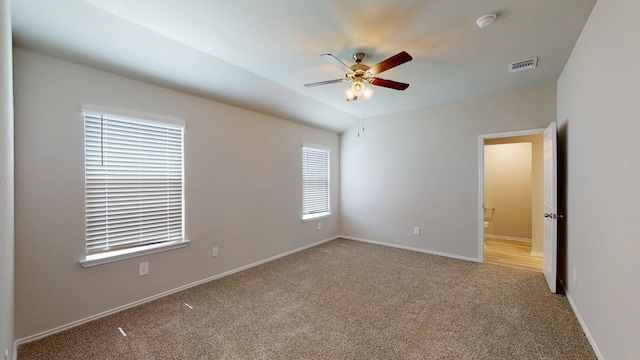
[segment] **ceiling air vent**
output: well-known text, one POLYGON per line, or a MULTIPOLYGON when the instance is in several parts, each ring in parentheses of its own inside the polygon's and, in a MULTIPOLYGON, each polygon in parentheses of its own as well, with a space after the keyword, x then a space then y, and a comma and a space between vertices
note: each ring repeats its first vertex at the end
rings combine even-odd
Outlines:
POLYGON ((513 63, 509 65, 509 72, 512 73, 534 68, 537 66, 537 62, 538 58, 537 57, 529 59, 513 63))

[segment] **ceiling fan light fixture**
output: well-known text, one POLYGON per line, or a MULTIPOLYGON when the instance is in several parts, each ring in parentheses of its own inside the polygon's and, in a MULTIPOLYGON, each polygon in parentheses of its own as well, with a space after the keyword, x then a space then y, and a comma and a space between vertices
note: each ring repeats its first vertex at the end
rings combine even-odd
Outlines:
POLYGON ((363 98, 366 100, 370 99, 373 95, 374 91, 371 87, 366 87, 363 93, 363 98))
POLYGON ((344 93, 345 96, 347 101, 353 101, 357 99, 357 97, 354 92, 353 92, 351 88, 348 88, 344 93))
POLYGON ((352 92, 356 95, 354 96, 361 96, 364 94, 366 86, 361 82, 363 81, 355 81, 351 87, 352 92))
POLYGON ((325 60, 341 69, 346 71, 344 78, 304 84, 303 87, 313 87, 337 83, 348 82, 353 82, 352 86, 343 93, 349 102, 355 100, 359 97, 363 96, 365 100, 369 98, 373 95, 373 91, 368 85, 384 87, 401 91, 406 89, 410 85, 408 84, 386 79, 377 78, 377 75, 383 72, 396 67, 412 60, 412 57, 405 50, 372 66, 369 66, 361 63, 365 56, 365 53, 356 53, 353 57, 357 64, 349 66, 333 55, 328 53, 320 55, 325 60))

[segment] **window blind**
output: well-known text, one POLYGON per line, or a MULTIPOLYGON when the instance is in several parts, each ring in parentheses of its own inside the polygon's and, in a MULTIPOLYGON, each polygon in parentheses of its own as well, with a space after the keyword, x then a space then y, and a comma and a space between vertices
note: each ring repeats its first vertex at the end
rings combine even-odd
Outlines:
POLYGON ((329 151, 305 146, 302 149, 302 165, 303 173, 302 178, 303 186, 303 218, 318 214, 329 213, 329 151))
POLYGON ((167 242, 183 241, 183 125, 157 123, 144 120, 119 119, 112 116, 85 114, 85 200, 86 222, 86 251, 88 255, 167 242))

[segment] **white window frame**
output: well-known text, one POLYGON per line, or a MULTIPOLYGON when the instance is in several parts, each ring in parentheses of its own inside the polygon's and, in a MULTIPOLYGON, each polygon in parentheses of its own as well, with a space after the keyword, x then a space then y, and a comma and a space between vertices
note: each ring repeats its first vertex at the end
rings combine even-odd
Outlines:
MULTIPOLYGON (((171 119, 152 118, 146 115, 129 114, 104 110, 90 107, 83 107, 83 123, 85 127, 83 135, 85 142, 85 217, 87 226, 85 234, 89 233, 93 225, 89 225, 88 216, 94 210, 89 210, 88 199, 88 192, 89 186, 87 180, 90 173, 95 174, 96 165, 88 165, 89 162, 87 152, 92 145, 88 145, 87 138, 95 135, 88 135, 87 123, 88 119, 104 121, 115 121, 121 124, 132 123, 136 126, 146 126, 150 128, 163 128, 174 132, 179 131, 180 147, 173 150, 179 150, 180 179, 181 187, 179 191, 180 205, 170 210, 173 214, 167 214, 167 222, 171 216, 175 221, 175 212, 178 208, 180 212, 180 218, 178 226, 171 226, 171 233, 180 232, 177 236, 167 234, 167 238, 147 243, 149 239, 140 238, 141 244, 137 245, 132 243, 124 245, 124 248, 110 249, 94 253, 90 253, 88 246, 89 240, 85 237, 85 258, 79 261, 83 268, 121 260, 184 247, 189 243, 185 236, 185 193, 184 188, 185 184, 184 173, 184 123, 171 119)), ((143 150, 138 154, 133 150, 122 150, 126 151, 132 151, 133 155, 141 155, 143 150)), ((175 191, 166 195, 168 196, 175 195, 175 191)), ((100 147, 103 143, 100 138, 100 147)), ((109 190, 106 191, 108 197, 109 190)))
POLYGON ((325 147, 303 144, 301 153, 302 173, 301 179, 302 181, 302 216, 301 214, 302 221, 310 221, 328 217, 331 215, 331 206, 330 197, 331 193, 330 186, 330 149, 325 147), (314 212, 310 213, 308 209, 310 205, 306 203, 305 193, 309 190, 304 180, 310 175, 308 172, 308 162, 305 158, 307 151, 326 153, 326 174, 323 174, 322 178, 316 180, 324 181, 326 184, 326 206, 322 206, 324 211, 314 212))

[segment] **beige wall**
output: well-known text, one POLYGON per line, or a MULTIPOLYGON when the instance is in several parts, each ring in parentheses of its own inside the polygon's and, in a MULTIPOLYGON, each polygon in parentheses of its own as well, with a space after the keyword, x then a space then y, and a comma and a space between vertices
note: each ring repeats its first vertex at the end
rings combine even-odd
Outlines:
POLYGON ((14 327, 14 159, 13 138, 14 118, 13 113, 12 48, 10 11, 9 0, 0 0, 0 356, 4 356, 5 351, 9 351, 9 358, 13 357, 14 327))
POLYGON ((468 100, 412 110, 366 120, 367 126, 365 134, 358 138, 355 127, 341 134, 341 216, 340 233, 347 236, 472 259, 479 259, 478 186, 479 182, 478 143, 479 135, 545 127, 555 119, 556 99, 555 84, 549 84, 468 100), (414 226, 420 226, 421 235, 413 235, 414 226))
POLYGON ((132 80, 20 49, 15 49, 16 155, 16 336, 20 339, 152 296, 308 245, 337 235, 339 214, 339 140, 338 135, 132 80), (85 256, 84 230, 83 120, 80 112, 82 104, 185 120, 185 145, 186 234, 191 243, 185 248, 83 269, 77 261, 85 256), (331 148, 331 200, 333 216, 322 220, 322 230, 317 230, 317 221, 302 223, 301 218, 301 147, 304 142, 331 148), (138 263, 142 261, 150 261, 149 276, 138 277, 138 263), (210 255, 212 246, 219 246, 220 255, 214 258, 210 255))
POLYGON ((640 12, 640 0, 598 0, 558 81, 558 110, 559 145, 565 155, 560 157, 566 190, 566 243, 561 243, 565 256, 562 261, 567 267, 561 274, 567 289, 567 294, 602 360, 637 359, 640 352, 640 289, 638 280, 640 276, 640 240, 638 227, 640 196, 640 162, 637 157, 640 152, 640 106, 638 86, 640 82, 640 46, 637 16, 640 12))
POLYGON ((531 172, 531 197, 532 201, 531 212, 531 226, 532 254, 541 256, 543 252, 544 238, 544 218, 543 179, 543 134, 491 139, 485 140, 485 144, 505 144, 523 142, 530 142, 532 147, 531 172))
POLYGON ((517 238, 531 241, 532 185, 532 146, 528 141, 519 143, 488 145, 484 145, 484 192, 485 218, 490 224, 485 230, 485 236, 493 235, 517 238))

